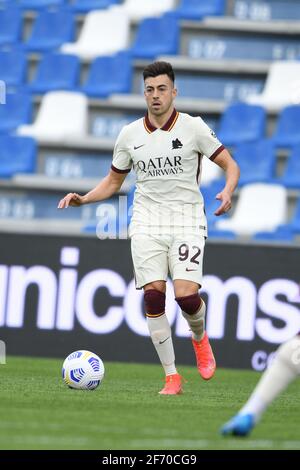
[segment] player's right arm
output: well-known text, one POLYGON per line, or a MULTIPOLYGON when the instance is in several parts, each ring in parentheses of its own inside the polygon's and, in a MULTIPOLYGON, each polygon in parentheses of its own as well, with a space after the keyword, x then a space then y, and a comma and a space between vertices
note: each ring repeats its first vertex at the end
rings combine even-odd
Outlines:
POLYGON ((61 209, 66 208, 70 206, 77 207, 86 204, 101 201, 110 198, 114 194, 119 191, 128 173, 119 173, 111 169, 107 176, 102 180, 99 183, 96 187, 86 194, 82 196, 76 193, 68 193, 64 198, 59 201, 58 208, 61 209))

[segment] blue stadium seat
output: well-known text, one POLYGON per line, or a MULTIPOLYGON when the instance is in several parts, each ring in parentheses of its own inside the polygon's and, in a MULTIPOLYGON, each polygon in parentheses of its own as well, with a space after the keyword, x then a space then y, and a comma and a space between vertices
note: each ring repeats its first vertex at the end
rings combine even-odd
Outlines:
POLYGON ((19 9, 12 7, 8 7, 0 11, 0 46, 13 44, 17 43, 21 40, 22 28, 23 22, 21 13, 19 9))
POLYGON ((235 0, 233 7, 233 14, 238 18, 243 20, 247 19, 259 21, 280 20, 300 20, 300 15, 299 2, 296 0, 276 0, 258 1, 254 2, 253 0, 235 0))
POLYGON ((95 97, 104 98, 113 93, 128 93, 131 91, 133 70, 131 56, 128 52, 121 52, 113 56, 99 57, 95 59, 91 66, 87 80, 80 90, 90 96, 95 97))
POLYGON ((222 115, 220 122, 220 128, 218 134, 220 141, 225 145, 230 146, 234 146, 243 142, 248 142, 258 140, 264 138, 266 123, 266 113, 263 107, 260 106, 248 105, 244 103, 237 103, 229 106, 222 115))
POLYGON ((299 125, 300 119, 300 105, 293 105, 285 108, 283 110, 280 114, 275 132, 272 137, 273 140, 277 146, 282 147, 291 147, 296 144, 300 144, 300 129, 299 125))
POLYGON ((220 205, 220 201, 216 199, 216 195, 221 191, 225 184, 223 179, 213 181, 210 185, 206 186, 201 186, 200 188, 204 201, 205 211, 207 219, 208 225, 212 227, 218 219, 218 217, 214 215, 214 213, 220 205))
POLYGON ((36 77, 28 86, 29 90, 34 93, 41 94, 51 91, 60 90, 75 90, 79 81, 80 71, 80 59, 76 56, 64 54, 51 54, 44 55, 37 69, 36 77))
POLYGON ((300 145, 293 147, 291 154, 288 159, 284 173, 280 179, 279 178, 279 183, 284 185, 288 188, 296 189, 300 189, 300 145))
POLYGON ((276 168, 276 156, 274 144, 269 140, 258 140, 258 141, 243 143, 237 146, 234 152, 234 157, 240 167, 241 173, 239 185, 243 185, 256 182, 271 182, 274 180, 276 168))
POLYGON ((16 49, 18 50, 12 50, 8 52, 3 51, 2 53, 0 50, 0 80, 4 81, 7 89, 14 87, 18 87, 24 84, 26 79, 27 65, 27 59, 25 54, 23 51, 16 49))
POLYGON ((120 0, 76 0, 72 3, 72 7, 76 12, 81 13, 86 13, 92 10, 96 10, 103 9, 110 7, 112 5, 120 3, 120 0))
POLYGON ((294 234, 290 224, 286 224, 284 225, 280 225, 275 231, 271 232, 257 232, 253 237, 254 240, 273 242, 281 242, 285 241, 289 242, 293 241, 294 237, 294 234))
POLYGON ((300 198, 299 198, 297 203, 293 217, 290 223, 290 225, 294 232, 300 234, 300 198))
POLYGON ((227 230, 220 230, 212 228, 213 229, 209 228, 208 231, 208 237, 211 238, 225 239, 229 240, 233 240, 237 238, 237 236, 233 231, 227 230))
POLYGON ((34 173, 36 168, 37 148, 35 140, 29 137, 22 137, 2 135, 0 138, 0 178, 9 178, 18 173, 34 173))
POLYGON ((23 124, 27 124, 31 122, 33 109, 31 96, 29 94, 21 93, 8 94, 6 96, 6 105, 0 105, 0 133, 8 133, 13 131, 19 126, 23 124))
POLYGON ((44 52, 54 50, 60 47, 64 42, 72 42, 75 38, 75 26, 73 14, 67 10, 61 10, 53 12, 47 11, 42 11, 37 18, 34 23, 31 35, 27 42, 25 44, 26 49, 29 51, 44 52))
POLYGON ((51 8, 56 7, 54 8, 59 8, 65 5, 68 1, 69 0, 19 0, 19 4, 21 8, 28 10, 41 10, 47 8, 51 8))
POLYGON ((206 16, 220 16, 225 14, 225 0, 211 0, 207 1, 191 0, 182 0, 178 8, 174 10, 173 14, 175 14, 178 18, 190 20, 200 20, 206 16))
POLYGON ((137 58, 153 59, 158 56, 164 54, 173 55, 178 53, 179 49, 179 24, 177 19, 168 13, 158 18, 147 18, 142 21, 138 28, 133 46, 132 47, 131 51, 134 57, 137 58))

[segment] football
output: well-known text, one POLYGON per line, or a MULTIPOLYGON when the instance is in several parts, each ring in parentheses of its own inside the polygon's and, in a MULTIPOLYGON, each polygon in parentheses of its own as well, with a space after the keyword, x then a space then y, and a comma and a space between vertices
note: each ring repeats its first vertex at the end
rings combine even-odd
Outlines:
POLYGON ((79 351, 72 352, 64 361, 62 369, 62 377, 67 386, 73 389, 90 390, 96 389, 101 383, 103 379, 105 371, 104 365, 99 356, 92 352, 84 350, 77 350, 79 351))

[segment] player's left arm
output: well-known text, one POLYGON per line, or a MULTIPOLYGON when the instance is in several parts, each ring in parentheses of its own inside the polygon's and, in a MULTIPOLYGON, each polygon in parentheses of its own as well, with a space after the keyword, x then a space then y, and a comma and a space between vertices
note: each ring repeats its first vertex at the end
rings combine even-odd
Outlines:
POLYGON ((223 149, 213 160, 218 166, 222 168, 226 175, 226 183, 222 191, 216 195, 216 198, 222 202, 214 214, 217 216, 221 215, 229 211, 231 207, 231 201, 232 195, 238 183, 240 172, 239 166, 237 164, 230 154, 226 149, 223 149))

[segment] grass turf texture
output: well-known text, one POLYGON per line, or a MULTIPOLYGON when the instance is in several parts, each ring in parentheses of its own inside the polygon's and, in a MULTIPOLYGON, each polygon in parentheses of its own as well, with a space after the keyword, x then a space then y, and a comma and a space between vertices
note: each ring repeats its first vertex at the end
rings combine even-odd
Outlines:
POLYGON ((1 418, 0 437, 0 449, 120 449, 124 450, 153 449, 300 449, 300 381, 295 381, 271 406, 265 414, 262 421, 248 438, 225 438, 219 435, 219 427, 234 414, 245 401, 259 378, 260 374, 251 371, 219 370, 209 383, 201 379, 195 367, 179 366, 179 370, 186 379, 185 394, 178 396, 160 396, 157 392, 164 385, 161 367, 154 365, 115 363, 105 363, 106 374, 102 385, 94 391, 81 391, 68 389, 61 379, 62 360, 8 357, 6 365, 0 365, 0 414, 1 418))

